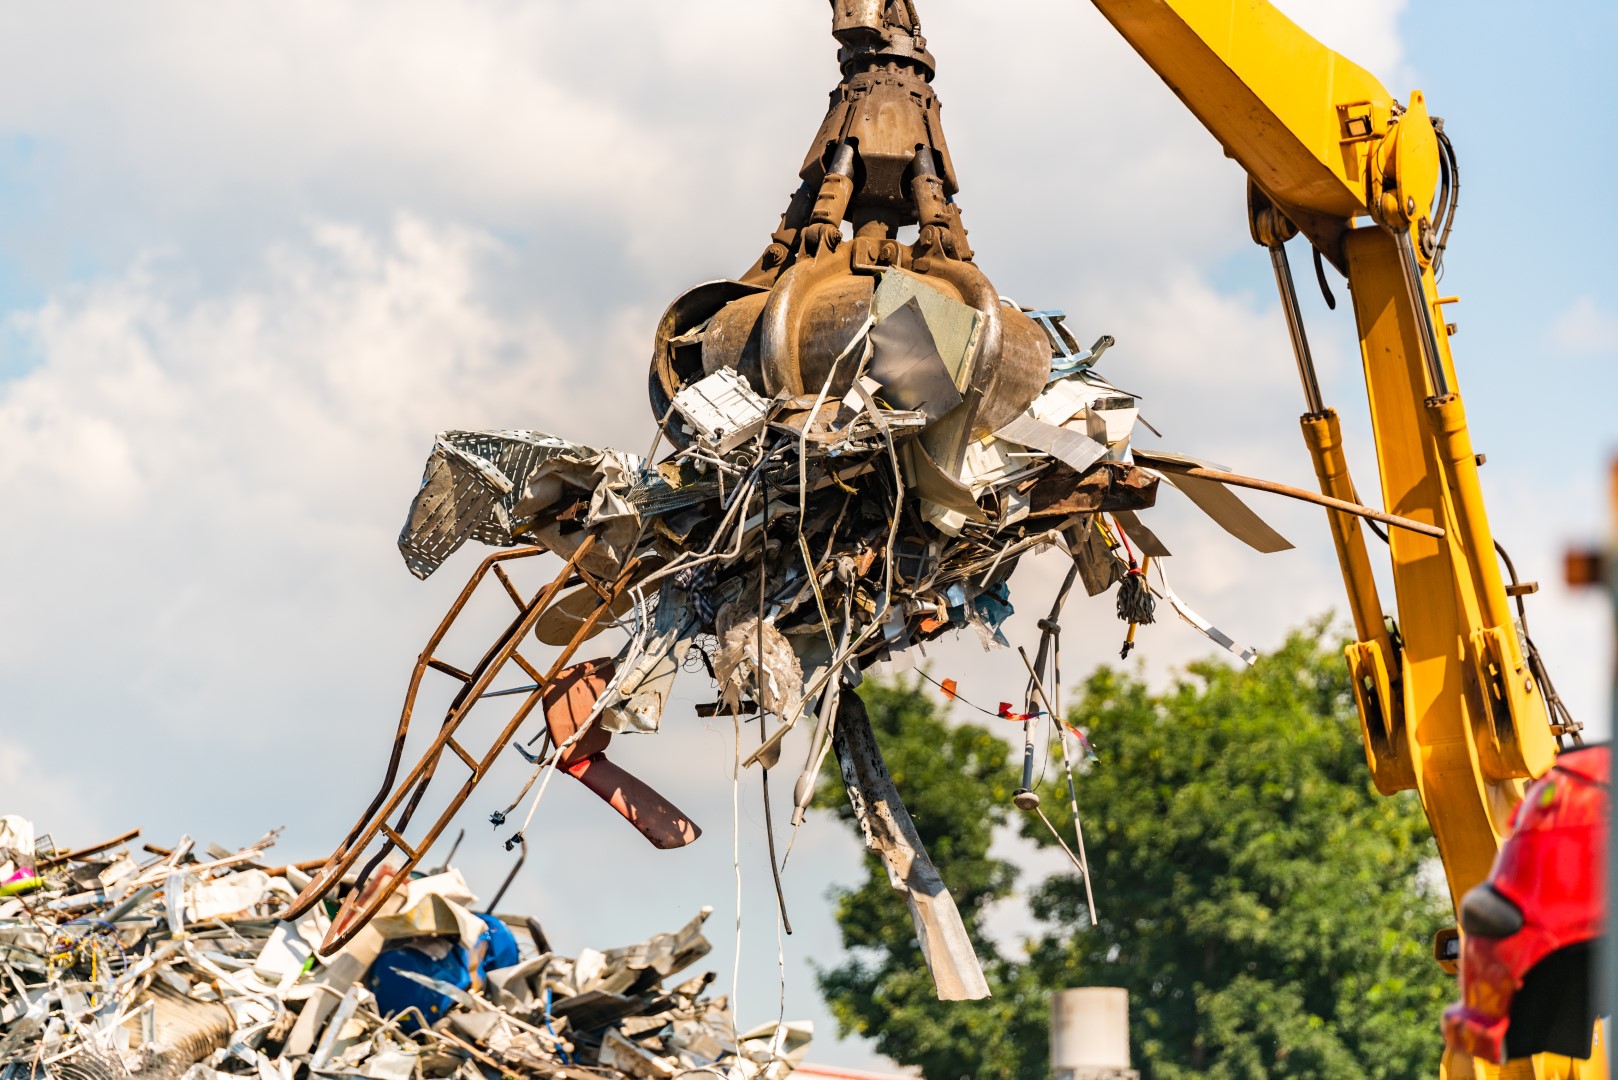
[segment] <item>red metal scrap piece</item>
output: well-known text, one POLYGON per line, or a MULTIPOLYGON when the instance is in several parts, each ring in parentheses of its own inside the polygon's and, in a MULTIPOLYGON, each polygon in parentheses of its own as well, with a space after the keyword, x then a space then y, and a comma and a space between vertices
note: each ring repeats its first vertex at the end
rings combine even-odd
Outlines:
MULTIPOLYGON (((642 780, 606 758, 605 753, 613 734, 597 724, 587 731, 559 757, 558 766, 574 777, 631 823, 647 840, 660 849, 678 848, 694 842, 702 831, 684 813, 642 780)), ((614 660, 602 659, 582 663, 563 670, 545 689, 542 701, 552 742, 559 747, 575 734, 590 715, 613 675, 614 660)))

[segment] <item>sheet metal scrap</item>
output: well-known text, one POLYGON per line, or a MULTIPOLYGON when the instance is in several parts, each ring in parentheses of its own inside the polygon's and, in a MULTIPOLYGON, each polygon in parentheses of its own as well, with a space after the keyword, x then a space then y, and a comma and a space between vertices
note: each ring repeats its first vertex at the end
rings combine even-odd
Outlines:
POLYGON ((696 1070, 737 1080, 783 1080, 802 1059, 810 1038, 806 1022, 735 1034, 724 999, 706 996, 712 972, 668 984, 711 950, 700 930, 708 908, 679 930, 629 947, 564 956, 554 951, 532 918, 474 913, 476 900, 459 871, 447 866, 415 878, 363 935, 324 961, 313 953, 328 920, 323 907, 294 922, 279 921, 273 912, 308 879, 297 866, 271 866, 265 856, 274 834, 238 851, 200 847, 185 837, 173 848, 127 849, 134 833, 76 852, 56 854, 25 819, 8 815, 0 825, 0 1072, 4 1080, 247 1077, 287 1080, 299 1075, 363 1077, 369 1080, 504 1080, 509 1077, 670 1077, 696 1070))
MULTIPOLYGON (((802 820, 823 760, 857 722, 850 690, 866 668, 950 631, 970 630, 987 646, 1004 644, 1011 574, 1024 554, 1058 546, 1079 566, 1088 592, 1098 595, 1133 573, 1137 591, 1145 575, 1131 545, 1148 541, 1163 595, 1192 626, 1240 650, 1169 591, 1161 568, 1168 551, 1136 515, 1154 505, 1162 473, 1130 458, 1139 401, 1095 370, 1110 336, 1081 351, 1059 311, 1024 309, 1005 301, 972 259, 931 82, 935 68, 910 3, 834 3, 842 80, 799 173, 801 183, 762 255, 739 279, 700 284, 671 303, 656 329, 649 392, 659 435, 647 459, 534 431, 445 432, 437 440, 398 544, 411 571, 424 578, 465 541, 527 546, 481 566, 417 664, 385 782, 366 814, 289 910, 298 917, 351 870, 360 878, 321 949, 342 947, 399 887, 378 872, 397 853, 415 867, 497 755, 540 706, 535 800, 558 767, 584 782, 660 847, 690 842, 698 830, 654 792, 598 757, 603 733, 658 730, 675 680, 696 654, 719 683, 712 711, 763 712, 780 720, 748 763, 775 767, 785 733, 810 716, 811 742, 797 773, 795 824, 802 820), (472 591, 496 578, 519 612, 477 663, 460 667, 437 651, 472 591), (400 757, 417 687, 430 670, 462 683, 431 747, 401 779, 400 757), (454 735, 474 706, 508 694, 522 702, 488 751, 468 752, 454 735), (449 809, 422 833, 408 827, 440 763, 465 771, 449 809), (552 584, 530 594, 515 585, 499 562, 549 550, 568 560, 552 584), (575 651, 609 623, 624 633, 618 652, 578 664, 575 651), (563 651, 544 671, 525 657, 530 635, 563 651), (555 680, 570 678, 585 689, 559 718, 555 680), (913 244, 897 239, 905 225, 919 227, 913 244)), ((946 891, 914 841, 873 739, 843 769, 867 833, 911 905, 941 994, 972 997, 987 991, 946 891)), ((1236 534, 1271 551, 1285 542, 1245 520, 1236 534)), ((1230 527, 1231 505, 1174 478, 1230 527)))

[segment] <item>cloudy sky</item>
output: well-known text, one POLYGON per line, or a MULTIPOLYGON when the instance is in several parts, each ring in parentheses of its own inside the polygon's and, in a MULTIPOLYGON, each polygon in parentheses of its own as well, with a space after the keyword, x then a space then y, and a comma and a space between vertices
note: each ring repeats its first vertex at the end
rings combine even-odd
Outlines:
MULTIPOLYGON (((184 833, 238 845, 279 824, 288 857, 322 855, 341 837, 377 779, 411 660, 476 557, 465 552, 425 586, 406 573, 392 542, 437 429, 520 426, 640 450, 652 431, 643 389, 654 319, 689 284, 742 271, 766 242, 837 75, 821 0, 441 0, 0 4, 0 566, 0 806, 73 843, 140 824, 159 843, 184 833)), ((925 0, 922 9, 978 262, 1009 297, 1067 311, 1079 337, 1116 336, 1104 370, 1143 397, 1165 445, 1299 485, 1313 482, 1295 422, 1302 402, 1264 255, 1247 240, 1240 172, 1088 4, 1053 0, 925 0)), ((1516 4, 1293 1, 1285 10, 1403 95, 1419 85, 1459 146, 1464 185, 1444 290, 1462 295, 1455 348, 1497 533, 1541 591, 1530 614, 1574 712, 1604 727, 1611 638, 1603 607, 1559 585, 1561 551, 1601 531, 1618 380, 1618 301, 1603 241, 1615 235, 1608 122, 1618 83, 1605 49, 1618 33, 1612 4, 1566 3, 1555 19, 1525 20, 1516 4)), ((562 949, 629 943, 715 905, 713 961, 728 986, 733 948, 730 727, 689 714, 707 687, 691 685, 660 736, 626 741, 622 753, 705 824, 704 841, 680 853, 655 853, 575 785, 556 784, 529 833, 536 851, 505 906, 537 912, 562 949)), ((1167 497, 1153 519, 1175 550, 1175 585, 1205 616, 1263 650, 1305 620, 1344 605, 1324 523, 1316 510, 1253 500, 1298 549, 1260 558, 1167 497)), ((817 1061, 873 1064, 863 1044, 835 1044, 807 962, 837 952, 826 889, 858 875, 857 845, 827 822, 799 836, 788 879, 797 933, 786 942, 787 1013, 818 1021, 817 1061)), ((743 1022, 773 1019, 779 983, 756 789, 743 790, 743 1022)), ((1362 490, 1375 490, 1351 315, 1318 302, 1302 250, 1294 253, 1327 399, 1344 413, 1362 490)), ((509 863, 482 819, 513 796, 517 776, 500 774, 468 806, 461 862, 486 894, 509 863)), ((928 663, 985 702, 1012 696, 1015 660, 964 642, 931 650, 928 663)), ((1101 602, 1073 611, 1065 655, 1070 674, 1116 656, 1118 625, 1101 602)), ((1159 681, 1209 645, 1167 621, 1141 635, 1144 671, 1159 681)), ((1060 571, 1056 554, 1026 563, 1013 586, 1021 641, 1060 571)), ((1013 938, 1022 912, 1010 903, 996 925, 1013 938)))

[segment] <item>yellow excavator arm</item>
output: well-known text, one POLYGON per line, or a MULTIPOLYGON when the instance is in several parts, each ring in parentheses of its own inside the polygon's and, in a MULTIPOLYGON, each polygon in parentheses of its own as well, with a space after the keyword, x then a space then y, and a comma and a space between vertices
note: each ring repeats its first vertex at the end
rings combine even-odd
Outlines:
MULTIPOLYGON (((1254 239, 1270 252, 1307 401, 1302 427, 1324 494, 1354 502, 1337 414, 1322 402, 1283 244, 1298 232, 1348 278, 1360 340, 1384 505, 1389 512, 1443 529, 1442 539, 1393 528, 1387 538, 1397 605, 1392 631, 1386 620, 1360 521, 1342 512, 1327 512, 1359 639, 1347 649, 1373 780, 1384 794, 1415 788, 1430 821, 1454 903, 1486 877, 1526 783, 1551 767, 1562 734, 1517 632, 1486 513, 1450 347, 1443 307, 1456 299, 1437 295, 1433 266, 1442 256, 1445 216, 1454 206, 1446 185, 1448 145, 1418 90, 1402 106, 1374 76, 1314 39, 1265 0, 1092 0, 1249 176, 1249 217, 1254 239)), ((1537 1056, 1525 1077, 1606 1076, 1605 1062, 1577 1062, 1537 1056)), ((1450 1056, 1444 1064, 1447 1076, 1499 1075, 1494 1066, 1450 1056)), ((1435 944, 1439 961, 1452 972, 1459 939, 1450 929, 1435 944)))

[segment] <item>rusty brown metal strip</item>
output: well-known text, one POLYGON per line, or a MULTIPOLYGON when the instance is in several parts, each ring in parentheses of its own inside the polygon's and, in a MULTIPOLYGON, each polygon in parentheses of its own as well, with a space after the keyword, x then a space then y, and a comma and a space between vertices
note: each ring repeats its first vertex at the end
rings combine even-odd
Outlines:
POLYGON ((473 772, 478 773, 481 764, 457 741, 452 737, 446 741, 446 745, 458 756, 462 759, 473 772))
MULTIPOLYGON (((370 805, 328 862, 336 861, 346 854, 393 787, 402 758, 410 718, 421 681, 434 654, 487 572, 493 567, 505 561, 534 557, 548 550, 540 544, 528 547, 498 552, 487 557, 473 573, 420 653, 409 683, 384 778, 370 805)), ((301 894, 289 910, 301 915, 318 900, 320 894, 312 894, 307 899, 301 894)))
POLYGON ((1378 510, 1359 504, 1338 499, 1305 489, 1272 481, 1201 467, 1182 468, 1166 465, 1154 459, 1150 466, 1158 470, 1284 496, 1441 540, 1446 534, 1442 528, 1378 510))
POLYGON ((528 661, 518 652, 514 650, 511 655, 511 660, 517 664, 527 675, 543 688, 545 681, 540 671, 528 661))
MULTIPOLYGON (((358 901, 366 894, 361 880, 334 917, 329 930, 318 951, 323 957, 342 947, 367 925, 405 882, 423 854, 429 851, 487 770, 543 697, 538 690, 531 694, 493 742, 483 761, 483 771, 468 777, 419 845, 419 854, 412 856, 379 887, 372 891, 363 906, 358 901)), ((548 684, 568 663, 600 617, 611 605, 611 597, 593 610, 542 679, 548 684)), ((525 618, 506 634, 519 639, 530 631, 540 612, 551 603, 572 568, 571 563, 534 603, 533 619, 525 618)), ((431 778, 443 746, 435 742, 416 769, 428 766, 419 779, 418 798, 431 778)), ((632 559, 610 590, 612 596, 628 587, 639 564, 632 559)), ((468 712, 470 705, 456 713, 453 723, 447 719, 439 740, 446 739, 468 712)), ((394 845, 393 837, 372 861, 379 865, 394 845)), ((478 695, 495 673, 493 669, 479 680, 478 695)), ((395 805, 403 793, 403 787, 390 805, 395 805)), ((404 788, 418 781, 408 778, 404 788)), ((582 547, 574 559, 584 554, 582 547)))
POLYGON ((319 869, 327 861, 323 858, 304 861, 266 868, 265 872, 271 877, 285 876, 289 871, 294 870, 305 873, 319 869))
POLYGON ((470 682, 472 676, 449 663, 434 659, 427 660, 427 666, 455 678, 464 683, 470 682))
POLYGON ((609 596, 607 590, 596 577, 581 566, 577 570, 578 577, 596 593, 605 602, 609 603, 616 598, 616 594, 609 596))
POLYGON ((139 836, 141 832, 141 828, 135 828, 115 837, 91 846, 81 848, 40 860, 36 869, 46 869, 95 854, 131 840, 139 836))
MULTIPOLYGON (((453 701, 439 736, 404 780, 395 786, 391 781, 373 803, 371 813, 357 825, 350 839, 322 872, 309 885, 294 903, 313 902, 329 885, 347 872, 378 832, 377 824, 392 817, 408 794, 411 798, 401 826, 406 822, 425 791, 425 781, 435 767, 445 739, 457 728, 466 711, 496 674, 491 661, 503 645, 515 649, 514 631, 525 621, 520 615, 518 621, 499 637, 475 669, 476 677, 467 683, 453 701)), ((492 562, 486 561, 453 606, 429 648, 436 648, 476 587, 492 567, 492 562)), ((536 598, 530 613, 533 621, 558 592, 572 570, 571 559, 547 589, 536 598)), ((401 717, 400 742, 407 731, 423 664, 418 664, 407 699, 406 710, 401 717)), ((386 845, 361 876, 365 879, 389 850, 386 845)), ((588 537, 574 559, 588 549, 591 542, 588 537)), ((300 913, 295 907, 288 910, 295 916, 300 913)))
POLYGON ((503 568, 497 564, 493 568, 493 572, 508 595, 519 610, 523 609, 527 604, 503 568))
POLYGON ((403 851, 413 863, 419 858, 419 854, 401 835, 385 822, 380 825, 381 830, 399 850, 403 851))

